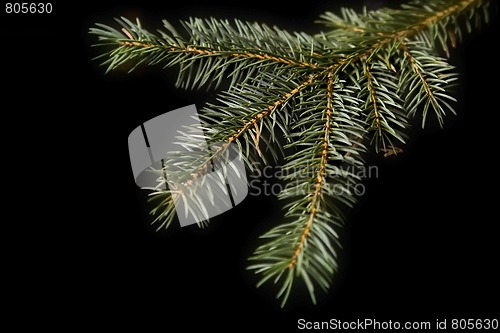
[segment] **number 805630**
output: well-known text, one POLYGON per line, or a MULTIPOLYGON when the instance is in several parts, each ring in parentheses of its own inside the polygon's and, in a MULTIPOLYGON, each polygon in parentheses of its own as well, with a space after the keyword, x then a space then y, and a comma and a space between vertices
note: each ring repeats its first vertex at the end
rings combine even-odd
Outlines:
POLYGON ((5 3, 5 13, 10 14, 48 14, 52 13, 53 7, 51 3, 5 3))

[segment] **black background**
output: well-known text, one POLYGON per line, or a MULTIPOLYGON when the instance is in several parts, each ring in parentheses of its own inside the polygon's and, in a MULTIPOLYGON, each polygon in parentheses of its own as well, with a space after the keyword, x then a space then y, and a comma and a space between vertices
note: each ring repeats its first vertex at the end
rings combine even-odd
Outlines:
MULTIPOLYGON (((2 7, 0 37, 3 90, 2 95, 5 201, 4 231, 2 235, 6 303, 20 325, 41 324, 79 328, 125 327, 154 325, 161 331, 178 331, 179 325, 191 329, 275 329, 286 332, 297 330, 297 320, 362 319, 432 321, 447 318, 499 318, 498 230, 498 82, 499 73, 494 45, 498 41, 496 16, 491 24, 472 34, 453 52, 451 61, 460 73, 456 109, 459 115, 448 117, 443 130, 434 124, 421 131, 418 119, 403 154, 391 158, 373 157, 368 162, 379 167, 379 178, 366 180, 367 193, 351 213, 342 235, 341 269, 330 292, 319 296, 319 305, 313 306, 305 293, 298 291, 283 311, 275 300, 273 287, 255 288, 256 279, 246 270, 247 258, 258 244, 258 236, 281 220, 281 209, 274 198, 250 197, 234 209, 215 219, 208 229, 173 227, 157 234, 151 226, 143 193, 137 189, 129 166, 127 135, 139 124, 159 114, 193 103, 200 107, 218 92, 175 90, 175 70, 141 69, 131 74, 118 71, 104 75, 104 69, 90 59, 100 52, 90 47, 96 40, 86 32, 96 22, 111 24, 114 16, 138 17, 149 30, 160 28, 162 17, 174 22, 191 16, 245 19, 313 33, 322 28, 313 22, 326 10, 337 10, 343 5, 359 8, 364 2, 310 0, 304 3, 257 1, 242 3, 192 1, 174 4, 166 2, 127 2, 99 4, 54 2, 51 15, 6 15, 2 7)), ((395 2, 366 2, 371 8, 395 2)))

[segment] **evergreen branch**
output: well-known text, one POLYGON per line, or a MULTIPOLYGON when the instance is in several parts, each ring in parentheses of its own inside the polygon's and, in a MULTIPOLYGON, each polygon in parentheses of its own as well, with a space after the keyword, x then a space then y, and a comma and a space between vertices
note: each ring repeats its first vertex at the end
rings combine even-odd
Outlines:
POLYGON ((326 168, 328 160, 328 153, 331 148, 329 147, 332 117, 333 111, 333 91, 334 81, 332 73, 328 73, 327 94, 327 99, 326 112, 324 128, 323 149, 321 153, 321 158, 319 164, 314 191, 310 201, 309 208, 307 212, 309 215, 293 256, 288 266, 289 270, 295 267, 299 256, 303 250, 305 242, 311 230, 311 226, 317 212, 320 208, 320 200, 322 196, 323 183, 325 180, 326 168))
POLYGON ((395 149, 392 138, 404 143, 405 134, 401 131, 408 127, 405 112, 402 105, 403 104, 397 93, 398 89, 398 79, 380 63, 369 64, 365 62, 363 65, 363 77, 358 79, 361 83, 362 88, 359 94, 359 98, 365 101, 365 108, 367 115, 366 121, 369 126, 369 130, 374 132, 372 143, 374 143, 376 151, 389 149, 395 149), (366 79, 366 84, 363 83, 366 79))
MULTIPOLYGON (((285 79, 280 73, 271 73, 263 72, 257 78, 248 79, 245 83, 232 88, 228 92, 222 93, 218 99, 221 104, 217 105, 209 104, 201 110, 201 119, 205 120, 204 129, 212 142, 221 141, 238 144, 245 157, 249 157, 252 151, 261 151, 258 144, 261 139, 266 145, 266 150, 271 152, 271 156, 276 162, 279 158, 273 147, 280 149, 279 145, 273 144, 277 141, 275 127, 280 128, 285 136, 290 122, 287 107, 296 96, 305 88, 314 81, 314 76, 309 77, 302 82, 293 79, 293 76, 285 79), (270 140, 263 133, 264 129, 270 136, 270 140)), ((261 159, 267 164, 266 156, 261 154, 261 159)))
POLYGON ((194 135, 186 128, 179 137, 179 144, 195 153, 177 157, 174 164, 167 159, 159 173, 159 185, 151 195, 157 206, 152 211, 161 228, 169 225, 176 215, 176 203, 185 202, 185 214, 203 216, 206 209, 188 187, 210 170, 213 160, 227 155, 231 144, 237 144, 251 169, 250 159, 256 154, 266 163, 268 155, 278 162, 277 149, 285 155, 284 173, 279 180, 287 185, 278 197, 285 202, 285 223, 275 226, 262 236, 265 242, 256 249, 248 268, 260 276, 259 285, 271 281, 280 286, 277 296, 285 304, 297 279, 305 283, 312 300, 316 302, 316 286, 327 291, 337 270, 338 229, 344 222, 342 210, 357 200, 350 188, 360 180, 351 168, 362 166, 361 154, 365 149, 363 143, 369 140, 387 157, 402 150, 394 145, 396 141, 404 143, 409 122, 408 117, 421 113, 423 127, 431 109, 441 125, 446 112, 453 111, 449 89, 457 79, 452 66, 438 54, 439 49, 449 56, 449 48, 462 39, 464 25, 467 33, 488 19, 487 0, 415 0, 399 9, 386 9, 358 12, 343 8, 339 17, 329 12, 322 16, 323 22, 331 29, 316 36, 290 32, 254 23, 211 19, 192 19, 182 22, 185 38, 164 20, 164 30, 157 35, 124 18, 118 20, 121 30, 97 23, 89 32, 98 36, 99 45, 113 48, 100 57, 109 70, 128 65, 130 70, 140 65, 179 66, 178 86, 193 88, 220 83, 225 77, 232 80, 229 89, 218 96, 219 105, 210 104, 201 110, 201 129, 208 135, 211 153, 197 148, 207 144, 204 136, 194 135), (167 183, 166 173, 175 175, 175 182, 170 190, 159 189, 167 183))
MULTIPOLYGON (((460 31, 457 23, 460 16, 470 17, 476 9, 488 3, 486 0, 467 0, 451 1, 455 4, 450 6, 449 1, 441 0, 437 1, 414 1, 398 10, 392 9, 384 9, 358 14, 351 10, 344 10, 341 17, 328 12, 322 16, 322 23, 333 28, 329 33, 320 35, 328 39, 334 39, 343 46, 336 52, 344 56, 331 65, 328 70, 344 70, 349 66, 361 61, 370 60, 386 47, 397 44, 414 37, 428 41, 434 48, 434 40, 439 39, 443 48, 448 55, 447 43, 448 39, 448 25, 453 24, 456 30, 460 31)), ((485 20, 487 20, 487 12, 484 13, 485 20)), ((480 20, 476 20, 476 25, 479 25, 480 20)))
POLYGON ((314 77, 309 77, 308 79, 288 92, 284 94, 278 99, 258 113, 254 115, 249 119, 245 121, 243 126, 235 131, 236 132, 227 139, 228 142, 232 142, 236 140, 242 136, 245 132, 253 127, 259 123, 263 119, 270 116, 274 112, 280 107, 287 103, 292 98, 302 90, 313 82, 314 77))
POLYGON ((367 82, 367 86, 369 93, 367 101, 371 103, 372 107, 372 112, 369 116, 369 118, 373 118, 374 122, 373 120, 371 127, 375 132, 377 137, 383 137, 381 115, 378 108, 378 103, 377 94, 372 74, 367 64, 364 62, 364 73, 366 77, 367 82))
POLYGON ((400 44, 404 54, 402 58, 403 62, 408 59, 408 64, 403 63, 400 86, 407 97, 405 106, 410 116, 416 114, 420 105, 424 104, 422 115, 422 128, 425 124, 429 107, 432 107, 440 125, 442 126, 447 109, 455 114, 454 108, 445 100, 453 101, 457 100, 445 93, 450 90, 453 82, 457 80, 457 74, 452 72, 453 67, 448 64, 444 59, 437 56, 432 56, 432 50, 428 49, 423 43, 417 42, 409 42, 400 44))
POLYGON ((99 42, 96 46, 110 46, 115 48, 97 58, 105 58, 101 65, 107 65, 109 71, 134 61, 131 71, 141 64, 152 65, 163 64, 164 67, 180 65, 179 77, 177 82, 178 86, 195 88, 206 84, 209 80, 219 82, 232 64, 236 66, 229 75, 233 77, 233 83, 238 82, 248 70, 252 70, 253 66, 273 66, 269 71, 276 71, 279 67, 316 68, 316 64, 311 61, 311 48, 317 48, 321 47, 313 38, 305 34, 293 36, 283 31, 271 29, 264 25, 246 23, 236 20, 233 28, 227 21, 213 19, 209 20, 192 19, 183 23, 186 32, 190 35, 190 39, 184 39, 172 26, 169 22, 164 21, 164 27, 167 31, 160 31, 161 36, 157 36, 142 28, 138 18, 136 24, 125 18, 115 20, 122 26, 121 30, 101 24, 97 24, 97 28, 91 28, 90 33, 98 36, 99 42))
MULTIPOLYGON (((205 120, 203 127, 211 137, 209 143, 214 143, 215 151, 209 154, 202 153, 198 155, 174 155, 175 167, 181 171, 175 176, 177 184, 185 184, 189 187, 193 186, 196 180, 205 175, 212 167, 213 161, 220 159, 223 154, 227 152, 230 143, 236 143, 242 148, 240 140, 242 136, 246 136, 245 140, 247 144, 254 141, 253 150, 259 149, 257 140, 249 140, 248 135, 267 118, 291 99, 312 82, 313 78, 309 78, 301 84, 292 84, 293 88, 282 94, 280 98, 265 107, 259 108, 257 103, 242 104, 240 99, 236 105, 234 100, 225 108, 219 106, 216 112, 207 107, 202 110, 200 118, 205 120), (217 122, 213 117, 215 115, 220 116, 220 110, 224 110, 223 115, 231 115, 230 119, 237 120, 241 118, 248 118, 238 128, 231 124, 217 122), (242 106, 235 109, 235 105, 242 106), (226 144, 217 144, 224 141, 226 144), (258 111, 252 113, 257 107, 258 111), (212 122, 207 123, 208 119, 212 122)), ((163 190, 168 185, 168 178, 163 176, 158 178, 158 185, 150 195, 152 203, 159 201, 156 208, 150 212, 158 217, 152 223, 161 223, 159 228, 168 227, 175 217, 175 209, 176 201, 181 199, 186 195, 177 188, 169 190, 163 190), (176 199, 171 199, 173 193, 176 199)), ((194 147, 204 144, 205 139, 186 134, 179 138, 194 147)), ((249 86, 246 85, 240 89, 245 89, 246 94, 239 90, 237 96, 247 99, 250 93, 249 86)), ((248 157, 251 148, 244 149, 244 155, 248 157)), ((174 174, 173 170, 168 170, 167 174, 174 174)), ((171 166, 171 163, 165 163, 165 167, 171 166)), ((198 206, 203 205, 197 201, 198 206)), ((249 168, 253 165, 248 163, 249 168)), ((164 175, 166 170, 162 169, 164 175)))
POLYGON ((338 235, 334 228, 342 225, 343 219, 338 204, 352 205, 354 199, 349 187, 357 180, 354 174, 341 168, 342 163, 354 166, 359 165, 359 152, 363 148, 353 143, 349 138, 354 134, 357 139, 364 136, 364 123, 360 120, 359 100, 353 97, 354 90, 344 87, 337 81, 332 72, 321 80, 317 80, 310 90, 304 93, 303 100, 296 108, 301 114, 300 120, 293 128, 301 130, 290 135, 300 140, 287 145, 289 149, 294 147, 298 149, 297 153, 287 156, 288 162, 284 167, 284 179, 288 184, 280 194, 281 200, 291 200, 284 208, 289 221, 272 229, 262 237, 266 240, 266 244, 259 246, 251 260, 258 262, 248 267, 261 275, 260 285, 273 278, 275 283, 282 282, 278 297, 282 297, 282 306, 286 303, 294 282, 295 276, 301 277, 306 285, 312 300, 316 302, 314 284, 318 285, 325 290, 330 286, 332 274, 337 270, 337 257, 335 249, 338 245, 338 235), (354 152, 354 156, 348 157, 343 156, 347 151, 354 152))

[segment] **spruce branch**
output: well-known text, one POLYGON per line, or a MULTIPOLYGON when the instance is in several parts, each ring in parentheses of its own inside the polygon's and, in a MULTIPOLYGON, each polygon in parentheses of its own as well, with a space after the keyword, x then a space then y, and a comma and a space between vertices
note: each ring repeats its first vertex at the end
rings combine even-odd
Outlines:
POLYGON ((463 39, 464 35, 488 20, 488 0, 415 0, 398 8, 359 12, 342 8, 339 15, 329 12, 322 15, 320 21, 327 30, 313 36, 303 33, 293 33, 256 23, 211 19, 191 19, 181 23, 183 31, 179 32, 168 21, 163 21, 163 29, 153 34, 143 28, 139 20, 117 19, 118 27, 98 24, 90 29, 90 33, 97 36, 99 46, 108 49, 98 57, 109 72, 123 66, 133 71, 138 66, 179 67, 177 86, 191 89, 214 86, 226 79, 230 80, 229 89, 220 93, 215 104, 207 104, 200 112, 200 128, 185 128, 179 131, 179 145, 195 153, 176 157, 176 163, 170 163, 168 156, 158 172, 158 186, 152 189, 151 200, 155 205, 152 211, 159 229, 168 227, 176 217, 176 201, 185 201, 185 213, 202 214, 206 209, 204 203, 191 198, 182 184, 192 184, 210 169, 214 159, 228 154, 233 143, 239 148, 249 169, 253 167, 252 160, 257 159, 273 165, 284 159, 283 173, 279 181, 286 185, 278 197, 283 202, 284 222, 273 227, 260 238, 262 242, 251 257, 248 269, 259 276, 258 285, 271 282, 278 286, 277 296, 284 307, 296 282, 303 282, 315 304, 317 289, 328 290, 338 269, 339 230, 345 222, 344 211, 357 202, 352 187, 361 181, 354 170, 365 165, 363 155, 371 147, 387 156, 401 152, 400 146, 407 140, 407 131, 415 116, 422 117, 422 127, 433 116, 441 126, 447 113, 455 113, 452 104, 455 100, 450 90, 459 78, 448 60, 450 49, 463 39), (199 148, 206 139, 196 134, 201 130, 207 134, 211 149, 208 154, 199 148), (176 175, 178 182, 173 185, 166 180, 165 173, 176 175))
POLYGON ((457 75, 451 70, 455 69, 443 58, 436 55, 432 56, 433 50, 428 48, 425 44, 417 41, 402 43, 401 48, 404 54, 402 58, 404 63, 401 70, 400 83, 402 90, 408 93, 406 108, 410 116, 418 112, 420 104, 424 104, 422 112, 422 127, 424 127, 429 107, 433 110, 440 125, 443 125, 446 110, 455 113, 453 108, 448 101, 456 102, 456 99, 446 93, 451 87, 454 81, 458 79, 457 75))

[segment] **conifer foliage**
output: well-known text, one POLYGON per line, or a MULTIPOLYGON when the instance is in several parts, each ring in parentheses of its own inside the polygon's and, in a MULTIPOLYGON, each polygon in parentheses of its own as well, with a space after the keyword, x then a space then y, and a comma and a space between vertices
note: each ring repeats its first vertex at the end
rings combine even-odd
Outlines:
MULTIPOLYGON (((360 12, 343 8, 336 14, 328 12, 321 16, 322 31, 315 35, 293 33, 263 24, 229 20, 194 18, 181 23, 182 31, 165 20, 161 30, 153 34, 142 27, 139 20, 117 19, 113 27, 99 23, 89 30, 99 41, 95 44, 105 51, 98 57, 109 72, 126 65, 131 71, 138 66, 155 66, 154 70, 176 65, 179 70, 176 85, 183 88, 217 87, 223 80, 230 80, 229 89, 220 93, 216 104, 207 104, 200 112, 200 122, 210 141, 238 144, 251 171, 255 159, 271 164, 284 161, 281 181, 288 186, 278 195, 283 203, 284 218, 263 235, 250 261, 249 269, 260 276, 260 283, 276 283, 277 297, 284 307, 295 283, 303 281, 314 303, 318 289, 328 290, 338 269, 339 230, 345 222, 342 212, 355 203, 356 197, 350 185, 361 181, 355 172, 348 171, 364 165, 363 155, 368 149, 387 154, 398 153, 407 136, 408 128, 416 117, 423 127, 429 121, 443 122, 447 114, 454 113, 450 87, 457 83, 458 75, 447 59, 453 47, 468 33, 488 20, 488 0, 415 0, 396 9, 387 8, 360 12)), ((175 218, 174 191, 156 187, 151 194, 155 223, 161 228, 168 227, 175 218)), ((176 167, 184 172, 185 180, 194 177, 207 165, 207 160, 185 158, 176 167)), ((220 145, 207 159, 223 153, 228 145, 220 145)))

